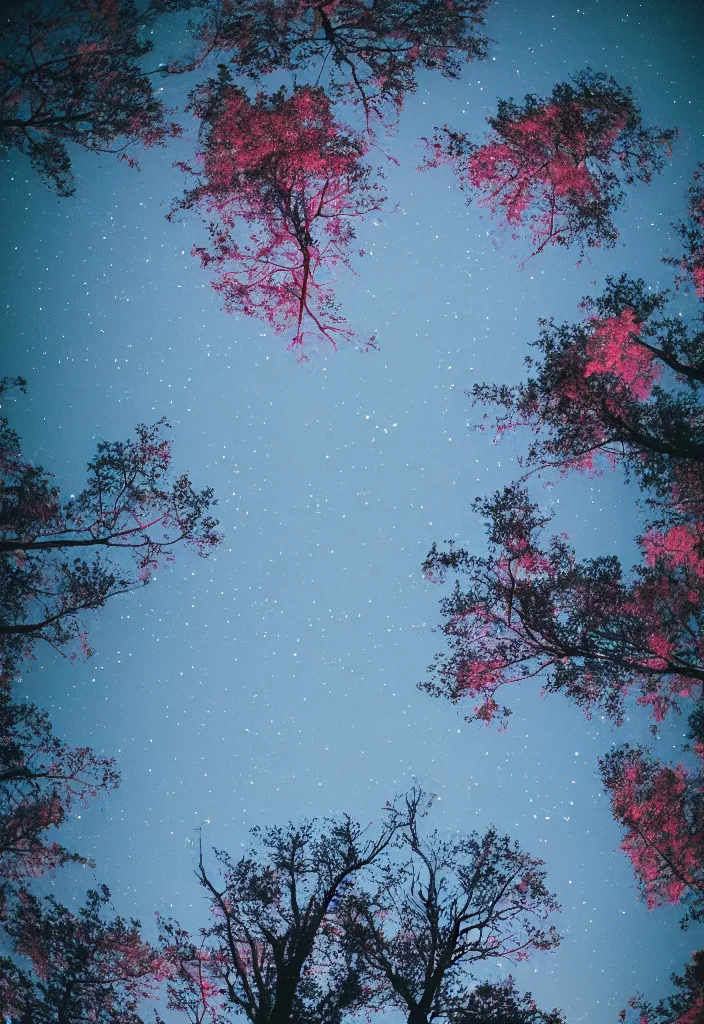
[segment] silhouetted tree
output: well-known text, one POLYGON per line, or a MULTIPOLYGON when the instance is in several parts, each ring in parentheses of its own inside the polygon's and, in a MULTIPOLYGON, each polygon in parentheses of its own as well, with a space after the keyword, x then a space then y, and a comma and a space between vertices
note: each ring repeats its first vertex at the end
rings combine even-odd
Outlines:
POLYGON ((100 757, 88 747, 71 748, 54 735, 47 714, 30 703, 14 703, 4 687, 0 694, 0 880, 14 880, 43 873, 69 861, 88 863, 87 859, 69 851, 57 842, 47 842, 45 836, 47 831, 62 824, 75 804, 86 804, 101 792, 109 792, 119 784, 119 776, 113 759, 100 757))
POLYGON ((704 331, 690 327, 684 317, 666 314, 668 292, 650 293, 642 280, 631 280, 624 274, 618 279, 608 278, 604 294, 595 301, 583 300, 583 306, 594 313, 585 322, 573 325, 542 321, 543 329, 534 345, 539 355, 527 357, 528 379, 514 386, 478 384, 469 393, 475 402, 497 410, 494 425, 498 435, 526 426, 534 435, 527 454, 518 461, 528 472, 553 468, 593 472, 605 462, 620 465, 646 489, 668 500, 671 508, 684 504, 704 506, 704 408, 701 400, 704 383, 704 331))
POLYGON ((620 847, 630 859, 644 898, 649 909, 668 903, 683 903, 688 909, 682 925, 704 919, 704 772, 702 768, 704 745, 694 744, 698 767, 694 771, 681 764, 673 765, 663 764, 640 747, 632 748, 627 744, 609 753, 600 763, 602 781, 609 794, 614 818, 626 831, 620 847))
POLYGON ((328 91, 335 99, 362 105, 368 128, 374 117, 387 121, 387 108, 401 109, 405 95, 415 91, 417 68, 440 70, 445 77, 458 78, 462 62, 486 59, 488 39, 480 33, 491 0, 374 0, 373 4, 363 0, 240 0, 236 3, 222 0, 216 4, 201 30, 206 42, 228 56, 237 73, 256 79, 276 71, 296 72, 310 69, 317 82, 326 79, 328 91))
MULTIPOLYGON (((680 991, 662 1000, 655 1006, 638 996, 630 1000, 630 1006, 637 1014, 634 1019, 640 1024, 702 1024, 704 1020, 704 949, 693 952, 691 962, 687 964, 683 976, 678 976, 675 972, 671 976, 671 981, 680 991)), ((618 1018, 625 1022, 629 1017, 628 1010, 623 1010, 618 1018)))
POLYGON ((443 839, 436 831, 422 837, 415 817, 409 815, 409 823, 403 828, 405 860, 388 857, 369 866, 370 886, 343 895, 335 914, 346 948, 357 953, 381 1004, 401 1008, 410 1024, 422 1024, 446 1018, 462 1020, 461 1007, 469 1013, 480 997, 467 986, 467 970, 472 964, 498 958, 526 960, 534 950, 553 950, 561 940, 554 926, 543 927, 550 914, 560 909, 553 895, 546 889, 543 862, 528 855, 508 836, 499 834, 492 826, 481 837, 476 831, 462 838, 443 839))
MULTIPOLYGON (((153 73, 143 68, 143 59, 154 47, 144 34, 159 15, 201 5, 199 0, 150 0, 146 7, 131 0, 28 0, 4 6, 0 29, 0 147, 22 151, 40 174, 60 196, 71 196, 75 190, 71 169, 70 144, 95 152, 124 153, 129 147, 159 145, 182 131, 176 123, 167 119, 167 112, 152 82, 153 73)), ((134 158, 123 157, 134 165, 134 158)))
POLYGON ((168 481, 171 459, 170 442, 162 436, 167 423, 162 419, 151 427, 137 426, 135 439, 124 442, 99 442, 95 458, 88 464, 86 488, 76 497, 63 502, 49 474, 23 457, 18 436, 3 417, 0 421, 0 656, 2 671, 8 675, 18 657, 29 656, 37 640, 45 640, 59 650, 79 641, 84 653, 90 653, 78 615, 81 610, 101 608, 110 597, 147 583, 160 561, 173 561, 175 547, 182 543, 193 547, 204 557, 219 540, 216 521, 207 513, 215 502, 210 488, 195 492, 186 474, 168 481))
POLYGON ((369 146, 363 137, 335 121, 328 99, 320 88, 298 87, 289 96, 283 88, 270 96, 260 92, 253 103, 242 89, 233 85, 223 65, 218 78, 209 80, 192 93, 190 107, 200 120, 201 168, 179 165, 196 178, 196 184, 172 210, 196 209, 208 224, 211 246, 193 248, 203 266, 219 273, 212 286, 224 297, 224 309, 261 318, 277 333, 292 332, 290 347, 301 353, 308 337, 328 342, 336 349, 338 340, 353 340, 354 333, 339 312, 330 278, 338 267, 350 268, 349 255, 355 235, 354 222, 381 208, 386 197, 371 168, 362 162, 369 146))
POLYGON ((641 112, 629 88, 622 88, 613 77, 587 69, 554 87, 549 99, 529 94, 521 105, 512 100, 499 100, 496 116, 487 119, 492 131, 481 145, 474 143, 468 136, 447 126, 436 130, 432 141, 425 140, 430 152, 424 167, 451 164, 466 192, 483 196, 479 202, 515 232, 526 226, 531 235, 534 256, 548 245, 579 246, 581 255, 592 246, 614 246, 618 233, 612 217, 625 198, 624 186, 639 181, 648 183, 662 168, 676 134, 676 130, 644 127, 641 112))
POLYGON ((225 852, 215 851, 222 878, 214 879, 207 871, 201 850, 198 877, 206 892, 214 922, 202 930, 197 944, 174 921, 163 921, 162 947, 177 976, 169 985, 169 1007, 186 1013, 191 1021, 226 1020, 232 1012, 244 1015, 254 1024, 290 1024, 294 1021, 315 1024, 337 1024, 344 1012, 353 1011, 368 1000, 352 958, 334 949, 333 903, 352 887, 356 876, 400 841, 400 831, 421 812, 422 793, 414 791, 401 808, 396 801, 386 806, 386 819, 376 839, 364 840, 366 830, 346 815, 339 820, 325 819, 321 827, 314 822, 251 830, 258 844, 236 862, 225 852))
POLYGON ((448 1012, 448 1018, 451 1024, 565 1024, 566 1019, 557 1008, 548 1013, 539 1010, 530 992, 520 996, 513 979, 510 975, 504 982, 485 982, 476 986, 459 1007, 448 1012))
POLYGON ((477 557, 450 544, 445 552, 433 546, 423 566, 427 578, 440 581, 450 569, 459 574, 453 594, 440 603, 446 620, 441 629, 449 643, 449 653, 439 653, 430 668, 436 679, 418 685, 427 692, 456 701, 468 696, 480 700, 469 720, 506 719, 511 712, 494 698, 500 686, 542 676, 546 692, 562 692, 588 711, 597 707, 620 724, 627 695, 637 695, 639 705, 649 706, 657 722, 684 697, 696 695, 704 679, 704 581, 689 565, 658 554, 651 565, 637 566, 627 577, 616 555, 578 561, 564 534, 543 539, 542 532, 552 517, 542 514, 524 489, 514 485, 472 506, 486 518, 490 554, 477 557))
POLYGON ((159 953, 141 938, 139 921, 116 917, 106 921, 103 914, 110 900, 109 890, 103 885, 99 891, 89 890, 85 905, 75 914, 50 896, 40 899, 23 887, 15 893, 9 906, 5 908, 5 931, 13 942, 14 956, 0 957, 0 1006, 5 1015, 18 1024, 75 1024, 81 1020, 101 1024, 144 1024, 139 1004, 154 992, 155 985, 164 978, 164 965, 159 953), (22 960, 30 961, 31 972, 23 968, 22 960))
MULTIPOLYGON (((593 647, 548 644, 542 652, 569 659, 569 671, 556 667, 548 689, 561 677, 568 692, 574 688, 575 659, 597 656, 604 668, 589 667, 589 683, 601 694, 640 689, 642 697, 652 701, 655 715, 660 718, 679 689, 693 693, 685 679, 700 679, 703 656, 701 630, 704 566, 704 331, 668 311, 668 292, 649 293, 644 281, 610 277, 602 297, 582 303, 593 315, 579 325, 546 323, 536 344, 539 355, 527 358, 528 378, 515 386, 478 384, 469 392, 475 403, 491 407, 497 440, 506 433, 526 427, 532 435, 527 454, 518 458, 526 476, 550 470, 601 473, 603 465, 619 466, 638 481, 655 516, 639 539, 645 564, 625 581, 619 561, 612 558, 579 564, 592 567, 582 581, 572 571, 570 586, 596 585, 595 570, 601 581, 604 643, 593 647), (634 631, 619 614, 620 624, 612 636, 618 603, 632 620, 640 616, 643 629, 634 631), (604 688, 607 673, 615 669, 611 687, 604 688), (647 664, 647 647, 657 657, 647 664)), ((568 566, 565 562, 554 581, 540 583, 540 593, 554 592, 568 566)), ((539 593, 525 577, 522 593, 535 604, 539 593)), ((587 662, 582 662, 577 697, 583 692, 587 662)), ((606 710, 619 716, 619 700, 606 710)), ((580 633, 576 617, 571 626, 580 633)))
POLYGON ((704 163, 699 163, 694 173, 688 196, 688 218, 684 221, 680 221, 675 227, 684 244, 684 254, 679 257, 665 257, 662 261, 685 272, 684 279, 692 282, 698 299, 704 299, 704 163))

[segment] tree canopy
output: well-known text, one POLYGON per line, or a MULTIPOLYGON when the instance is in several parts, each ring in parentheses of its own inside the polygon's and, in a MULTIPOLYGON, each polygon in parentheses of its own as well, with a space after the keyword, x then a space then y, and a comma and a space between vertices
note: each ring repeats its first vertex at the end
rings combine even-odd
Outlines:
POLYGON ((131 0, 107 0, 99 5, 89 0, 31 0, 4 8, 0 29, 0 147, 19 150, 28 157, 32 165, 60 196, 71 196, 75 191, 69 147, 75 145, 92 152, 118 153, 134 165, 136 161, 126 153, 135 146, 148 147, 162 144, 181 133, 179 125, 171 119, 153 83, 153 73, 143 67, 142 59, 154 49, 145 31, 159 15, 196 6, 195 0, 151 0, 146 7, 131 0))
MULTIPOLYGON (((223 1022, 233 1010, 257 1024, 289 1024, 292 1020, 321 1024, 338 1024, 346 1015, 393 1006, 402 1008, 411 1024, 425 1024, 440 1013, 467 1012, 484 997, 468 984, 467 967, 473 963, 499 957, 527 958, 534 950, 551 950, 560 942, 555 927, 544 922, 560 907, 545 885, 544 865, 494 829, 455 840, 419 834, 418 824, 429 805, 426 794, 419 788, 385 806, 386 819, 375 839, 363 839, 367 830, 346 817, 252 831, 259 843, 236 861, 224 852, 217 852, 222 881, 212 878, 201 855, 198 873, 213 915, 213 923, 201 929, 198 943, 173 921, 163 922, 162 948, 176 978, 169 983, 169 1007, 183 1011, 194 1024, 209 1018, 223 1022)), ((558 1024, 563 1018, 524 1015, 536 1006, 510 992, 503 1001, 524 1013, 515 1024, 558 1024)))
POLYGON ((650 708, 656 722, 699 687, 704 679, 704 645, 702 639, 702 580, 685 564, 663 556, 626 574, 617 555, 580 560, 564 535, 542 536, 552 516, 543 514, 524 488, 514 485, 486 500, 476 500, 473 508, 486 518, 489 547, 487 556, 473 555, 451 544, 444 552, 433 546, 423 566, 426 576, 440 583, 450 570, 458 574, 454 592, 440 603, 445 622, 441 627, 450 651, 439 653, 430 669, 435 679, 418 685, 427 692, 456 701, 468 696, 480 700, 469 719, 506 721, 510 711, 495 700, 500 687, 539 677, 546 692, 562 692, 588 712, 597 708, 620 724, 627 696, 634 696, 639 704, 650 708))
POLYGON ((154 996, 156 986, 164 977, 164 964, 157 950, 142 939, 139 921, 118 916, 106 920, 104 912, 110 904, 110 893, 106 886, 88 892, 85 904, 75 914, 50 895, 40 899, 26 888, 19 889, 5 909, 4 929, 14 945, 14 955, 0 957, 0 1004, 5 1014, 23 1024, 75 1024, 79 1021, 90 1021, 99 1024, 147 1024, 141 1005, 145 999, 154 996))
POLYGON ((289 96, 284 88, 270 95, 260 92, 252 102, 243 89, 233 84, 228 70, 222 65, 217 79, 210 79, 192 93, 190 107, 199 119, 200 161, 197 166, 180 165, 196 182, 170 212, 196 209, 207 224, 211 245, 193 248, 204 267, 218 272, 212 287, 224 297, 224 309, 262 318, 275 332, 291 334, 290 348, 304 356, 306 341, 317 340, 337 346, 339 340, 354 340, 356 335, 339 312, 331 279, 339 267, 351 269, 350 254, 355 236, 355 223, 381 208, 386 198, 379 175, 363 160, 370 146, 363 136, 337 121, 327 96, 320 88, 296 87, 289 96))
POLYGON ((683 924, 702 920, 704 915, 704 775, 702 768, 704 745, 695 742, 696 770, 681 763, 675 765, 663 764, 641 747, 632 748, 627 744, 609 753, 599 762, 602 781, 609 794, 614 819, 626 830, 620 847, 630 859, 643 896, 649 909, 666 904, 683 904, 688 909, 683 924))
POLYGON ((0 692, 0 892, 4 882, 36 876, 71 861, 88 863, 88 859, 71 852, 57 842, 46 842, 45 833, 61 825, 75 804, 85 805, 101 793, 112 791, 120 782, 114 759, 100 756, 88 747, 71 748, 54 734, 47 714, 32 704, 13 702, 7 687, 3 686, 0 692))
POLYGON ((613 246, 619 235, 612 216, 625 200, 625 186, 638 181, 648 183, 664 166, 677 130, 645 126, 630 88, 620 86, 612 76, 587 69, 554 86, 549 98, 528 94, 522 104, 500 98, 496 115, 486 119, 492 131, 480 145, 465 133, 445 126, 426 142, 429 153, 424 165, 427 169, 449 163, 459 177, 462 189, 472 196, 517 237, 522 228, 528 229, 534 256, 549 245, 578 246, 582 256, 587 248, 613 246))
POLYGON ((195 491, 187 474, 170 479, 171 446, 164 434, 168 426, 164 418, 150 427, 138 425, 135 438, 124 442, 100 442, 87 470, 86 487, 76 496, 64 501, 50 474, 22 455, 20 439, 4 416, 0 421, 0 665, 9 678, 19 658, 30 656, 37 640, 44 640, 58 650, 91 653, 79 612, 102 607, 109 598, 148 583, 159 565, 173 560, 175 547, 186 544, 205 557, 220 539, 209 510, 216 503, 211 488, 195 491))
POLYGON ((481 32, 491 0, 379 0, 371 4, 363 0, 242 0, 217 4, 200 31, 208 43, 226 57, 237 73, 257 80, 276 71, 301 72, 309 70, 316 81, 325 83, 328 91, 335 100, 362 106, 368 129, 377 120, 388 124, 390 110, 400 112, 406 94, 416 92, 418 69, 439 70, 445 77, 458 78, 463 62, 486 59, 489 41, 481 32))

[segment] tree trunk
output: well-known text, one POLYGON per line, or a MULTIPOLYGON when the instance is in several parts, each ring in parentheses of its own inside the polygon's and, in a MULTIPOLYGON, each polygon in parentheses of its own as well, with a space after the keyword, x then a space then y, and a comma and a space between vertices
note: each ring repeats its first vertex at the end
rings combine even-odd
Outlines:
POLYGON ((427 1014, 418 1007, 417 1007, 410 1011, 407 1020, 407 1024, 427 1024, 427 1014))

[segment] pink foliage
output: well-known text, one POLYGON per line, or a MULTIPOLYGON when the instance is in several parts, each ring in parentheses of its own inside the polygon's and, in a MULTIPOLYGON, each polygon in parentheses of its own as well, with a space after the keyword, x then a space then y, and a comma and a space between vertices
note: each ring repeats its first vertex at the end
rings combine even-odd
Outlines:
MULTIPOLYGON (((370 143, 335 121, 327 98, 319 89, 299 88, 288 98, 281 92, 270 98, 260 93, 253 104, 241 90, 229 87, 221 93, 221 101, 208 132, 199 182, 181 206, 195 206, 210 219, 211 246, 194 248, 204 267, 216 269, 219 275, 213 286, 225 299, 225 309, 264 319, 276 333, 293 332, 289 347, 301 351, 306 340, 311 337, 331 343, 335 349, 339 340, 352 340, 355 334, 337 311, 332 281, 339 267, 350 268, 349 251, 355 236, 354 222, 380 208, 386 197, 378 184, 370 182, 370 169, 361 163, 370 143)), ((192 102, 196 112, 202 112, 212 94, 206 89, 192 102)))
POLYGON ((652 566, 662 559, 676 566, 681 565, 692 571, 700 579, 704 580, 704 524, 695 521, 695 523, 675 525, 665 532, 652 528, 647 531, 642 541, 648 564, 652 566))
POLYGON ((590 714, 600 706, 616 724, 621 724, 629 698, 646 708, 658 723, 671 711, 679 712, 682 700, 699 695, 703 681, 704 645, 698 626, 704 589, 700 575, 686 572, 675 561, 693 553, 675 552, 674 558, 660 559, 652 532, 644 545, 658 563, 625 574, 618 558, 577 561, 574 550, 560 534, 541 543, 542 520, 535 518, 537 506, 524 504, 525 492, 515 486, 478 505, 489 514, 491 545, 489 557, 470 556, 466 551, 439 552, 434 545, 424 565, 426 576, 441 582, 450 567, 468 579, 467 591, 460 585, 441 603, 446 619, 441 628, 449 643, 449 654, 438 654, 432 668, 440 681, 421 685, 434 695, 447 695, 454 703, 464 698, 480 699, 471 717, 487 722, 511 713, 496 702, 500 687, 542 677, 546 680, 545 692, 562 691, 590 714))
POLYGON ((703 892, 704 820, 702 816, 701 795, 704 791, 704 779, 681 764, 670 766, 647 760, 638 750, 622 763, 608 783, 614 817, 627 829, 620 846, 630 859, 643 891, 649 909, 668 903, 679 903, 689 891, 703 892))
POLYGON ((625 384, 635 399, 645 401, 650 395, 654 384, 660 376, 660 366, 654 362, 654 353, 638 341, 642 326, 636 321, 634 311, 627 307, 618 315, 601 320, 593 318, 594 328, 586 348, 588 359, 585 369, 585 376, 601 373, 611 374, 625 384))
POLYGON ((648 182, 664 163, 663 146, 667 152, 677 131, 643 127, 640 112, 629 89, 622 89, 612 77, 588 69, 555 86, 549 99, 526 96, 523 106, 511 100, 500 100, 496 116, 487 119, 492 130, 479 146, 447 125, 425 141, 429 154, 423 166, 427 168, 449 163, 458 175, 463 189, 478 196, 479 203, 517 238, 517 230, 526 227, 531 235, 534 256, 548 245, 580 245, 582 249, 614 244, 619 235, 611 216, 624 199, 623 185, 639 180, 648 182))
MULTIPOLYGON (((0 62, 0 108, 6 107, 12 116, 0 120, 4 146, 14 147, 23 152, 62 197, 74 194, 68 143, 78 145, 89 151, 121 154, 136 143, 149 149, 181 134, 180 125, 165 119, 169 113, 164 107, 149 71, 141 61, 151 49, 151 42, 144 39, 145 29, 155 20, 160 4, 147 5, 140 10, 127 0, 113 0, 100 4, 92 0, 27 0, 22 4, 3 5, 3 44, 7 62, 0 62)), ((126 161, 135 166, 136 162, 132 157, 126 161)))
MULTIPOLYGON (((570 208, 597 201, 601 195, 598 179, 589 169, 586 161, 590 153, 584 131, 574 126, 570 134, 564 130, 565 121, 579 121, 579 110, 574 103, 568 110, 550 103, 542 109, 514 121, 498 135, 470 152, 461 174, 468 187, 484 195, 478 202, 511 228, 529 226, 536 254, 547 245, 568 242, 572 231, 566 218, 570 208)), ((435 167, 445 163, 457 166, 459 156, 452 145, 437 132, 432 142, 427 143, 431 155, 426 161, 425 167, 435 167)))
POLYGON ((692 268, 692 277, 696 293, 700 299, 704 299, 704 254, 696 260, 692 268))
MULTIPOLYGON (((685 1010, 685 1012, 677 1017, 673 1024, 700 1024, 704 1019, 704 996, 700 996, 692 1006, 685 1010)), ((647 1020, 644 1024, 648 1024, 647 1020)))
POLYGON ((508 225, 517 226, 526 223, 526 214, 532 211, 528 219, 534 246, 541 248, 548 242, 555 244, 565 229, 559 225, 563 205, 598 198, 599 192, 597 183, 590 175, 586 165, 586 140, 583 132, 575 131, 566 149, 559 149, 560 128, 561 110, 554 104, 514 123, 507 142, 491 141, 480 147, 470 157, 467 168, 469 185, 486 195, 480 204, 488 207, 494 216, 505 215, 508 225))
POLYGON ((135 1012, 140 1001, 154 995, 155 986, 168 976, 169 968, 164 958, 141 937, 139 921, 126 921, 119 917, 107 922, 101 916, 101 911, 109 899, 109 891, 103 886, 101 892, 89 891, 86 906, 74 914, 51 897, 41 900, 24 887, 17 891, 7 930, 13 941, 15 952, 31 961, 34 973, 42 983, 39 988, 46 1002, 42 1004, 48 1010, 53 1006, 63 1008, 59 1020, 137 1020, 135 1012))

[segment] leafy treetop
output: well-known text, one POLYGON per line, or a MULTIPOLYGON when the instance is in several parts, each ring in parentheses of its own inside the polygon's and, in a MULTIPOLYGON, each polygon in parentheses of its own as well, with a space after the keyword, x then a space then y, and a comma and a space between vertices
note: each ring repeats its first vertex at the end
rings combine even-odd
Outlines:
POLYGON ((626 576, 616 555, 579 561, 565 534, 543 539, 543 532, 551 517, 541 513, 523 488, 513 485, 489 499, 475 501, 474 508, 486 518, 490 552, 485 556, 472 555, 452 544, 443 552, 434 544, 423 567, 427 577, 440 582, 450 570, 459 574, 453 594, 440 603, 446 620, 440 629, 449 642, 449 651, 438 654, 431 668, 435 679, 418 685, 434 696, 445 696, 454 702, 468 696, 480 700, 468 720, 506 720, 511 711, 496 702, 497 690, 506 685, 541 676, 546 692, 563 692, 588 712, 597 707, 620 725, 627 696, 637 695, 637 704, 650 708, 656 723, 671 709, 679 710, 680 699, 699 695, 704 677, 703 614, 704 581, 696 569, 664 552, 652 552, 653 558, 626 576))
POLYGON ((662 764, 640 747, 632 748, 627 744, 611 752, 599 762, 602 780, 610 798, 614 818, 626 831, 620 846, 631 861, 644 898, 649 909, 666 904, 683 903, 688 909, 682 926, 704 919, 704 774, 703 769, 704 745, 698 742, 694 747, 697 764, 694 770, 681 763, 676 765, 662 764))
POLYGON ((629 88, 621 87, 614 78, 587 68, 564 83, 556 84, 549 99, 527 94, 523 103, 500 99, 496 116, 487 119, 492 130, 484 142, 478 145, 465 134, 446 126, 436 130, 432 140, 425 140, 430 153, 423 166, 452 165, 466 193, 481 195, 480 203, 515 234, 524 226, 530 233, 534 256, 548 245, 577 246, 582 256, 588 247, 613 246, 619 235, 612 216, 625 200, 624 186, 640 181, 648 183, 662 168, 677 131, 644 126, 641 112, 629 88))
POLYGON ((668 310, 668 291, 652 293, 641 279, 633 280, 624 274, 619 279, 608 278, 603 295, 581 303, 591 316, 577 325, 541 321, 543 330, 533 346, 539 355, 526 358, 528 377, 516 386, 477 384, 469 393, 475 403, 497 411, 493 424, 497 438, 524 427, 534 434, 526 455, 518 459, 526 474, 551 470, 599 473, 604 464, 619 465, 643 487, 665 502, 672 516, 693 520, 704 515, 704 409, 701 396, 704 385, 704 332, 668 310))
POLYGON ((369 148, 367 140, 335 120, 328 97, 320 88, 296 87, 290 95, 283 88, 272 94, 259 93, 253 103, 242 89, 232 84, 229 72, 221 65, 218 79, 210 79, 191 94, 190 108, 200 120, 200 150, 198 166, 178 165, 197 180, 170 212, 196 208, 208 225, 211 246, 193 248, 203 266, 219 272, 213 286, 224 298, 227 312, 239 311, 266 321, 276 333, 291 332, 290 347, 302 355, 306 341, 316 339, 337 346, 338 339, 351 340, 356 336, 338 310, 331 282, 338 267, 351 268, 349 255, 355 236, 355 223, 383 206, 385 192, 363 159, 369 148))
POLYGON ((46 842, 44 835, 49 829, 60 826, 76 804, 86 804, 102 792, 109 792, 119 784, 119 776, 113 759, 99 756, 88 747, 71 748, 54 735, 46 713, 29 703, 13 703, 7 687, 0 689, 0 890, 3 880, 12 881, 26 877, 34 877, 70 861, 89 862, 56 842, 46 842))
POLYGON ((0 958, 0 1004, 7 1015, 23 1024, 72 1024, 79 1021, 90 1021, 96 1024, 146 1024, 139 1007, 142 1001, 154 994, 155 986, 165 978, 167 967, 158 952, 142 939, 139 921, 115 917, 106 921, 104 911, 110 901, 110 891, 102 885, 100 890, 89 890, 84 906, 74 913, 50 896, 41 899, 25 888, 18 890, 5 910, 5 931, 14 944, 14 955, 0 958), (31 972, 21 966, 24 959, 31 963, 31 972))
POLYGON ((251 831, 258 843, 235 862, 225 851, 215 851, 223 879, 218 880, 207 871, 201 850, 198 875, 211 906, 212 923, 202 930, 197 944, 174 921, 162 921, 164 954, 173 966, 174 979, 169 986, 169 1006, 190 1015, 191 1021, 201 1022, 207 1013, 224 1020, 233 1012, 243 1015, 254 1024, 288 1024, 292 1019, 318 1024, 339 1024, 342 1013, 359 1008, 367 997, 351 957, 337 956, 332 946, 333 927, 329 919, 335 902, 352 886, 355 877, 400 840, 400 831, 409 818, 423 813, 421 792, 413 792, 405 804, 386 804, 386 819, 375 839, 365 839, 366 829, 346 815, 339 819, 326 819, 319 827, 315 821, 251 831))
POLYGON ((181 133, 178 124, 167 119, 168 114, 151 80, 154 73, 143 69, 142 61, 154 46, 143 34, 159 15, 196 6, 199 0, 151 0, 146 7, 131 0, 33 0, 4 7, 0 35, 0 148, 17 149, 28 156, 33 166, 60 196, 71 196, 75 190, 68 147, 72 144, 89 151, 119 153, 134 166, 136 161, 124 152, 135 145, 149 148, 181 133))
MULTIPOLYGON (((683 975, 671 974, 672 984, 680 990, 663 999, 656 1006, 639 996, 634 997, 630 1002, 630 1006, 635 1012, 635 1017, 631 1018, 639 1024, 700 1024, 704 1018, 704 950, 695 950, 692 955, 691 962, 686 965, 683 975)), ((624 1009, 619 1016, 620 1021, 626 1022, 629 1018, 629 1011, 624 1009)))
POLYGON ((49 474, 23 457, 18 436, 3 417, 0 421, 0 650, 4 674, 9 674, 18 657, 29 656, 37 639, 43 639, 59 650, 78 642, 85 655, 91 653, 77 612, 102 607, 109 597, 148 583, 159 563, 173 561, 175 546, 186 543, 204 557, 220 539, 208 510, 215 502, 210 488, 195 492, 186 473, 170 481, 171 447, 163 432, 168 425, 163 419, 150 427, 138 425, 135 438, 124 442, 99 442, 96 455, 88 465, 86 487, 76 496, 65 502, 49 474))
MULTIPOLYGON (((535 951, 552 951, 561 941, 554 926, 544 926, 551 913, 561 909, 546 886, 542 861, 531 857, 514 841, 490 827, 483 835, 474 832, 462 837, 443 838, 437 831, 421 836, 414 820, 404 830, 403 861, 387 859, 370 867, 368 880, 341 899, 335 915, 346 949, 357 954, 375 995, 375 1007, 402 1009, 409 1024, 426 1024, 439 1018, 459 1022, 472 1020, 472 1007, 492 1002, 467 984, 472 964, 494 959, 525 960, 535 951)), ((494 988, 495 1004, 506 1006, 511 1000, 502 1000, 494 988)), ((539 1016, 519 1016, 518 1021, 542 1020, 539 1016)))
POLYGON ((336 99, 363 107, 368 129, 375 118, 388 122, 387 107, 400 111, 405 94, 415 92, 417 68, 440 70, 445 77, 458 78, 462 61, 481 60, 486 58, 488 40, 480 32, 490 0, 367 0, 221 0, 201 29, 207 43, 229 57, 237 73, 256 79, 276 71, 299 72, 310 68, 318 84, 326 76, 330 94, 336 99))
POLYGON ((566 1018, 557 1008, 548 1013, 539 1010, 530 992, 520 996, 513 979, 510 975, 504 982, 485 982, 476 986, 458 1008, 452 1010, 448 1015, 451 1024, 565 1024, 566 1018))

